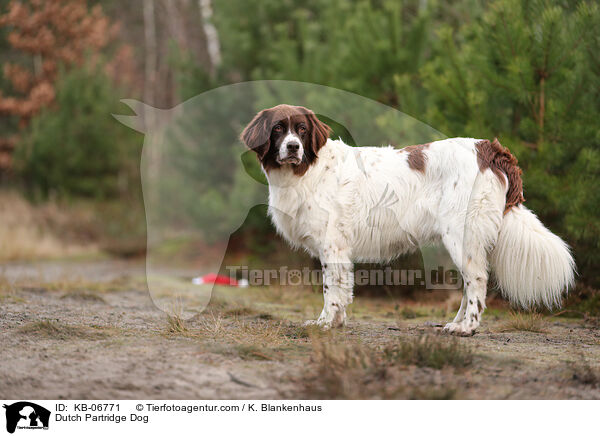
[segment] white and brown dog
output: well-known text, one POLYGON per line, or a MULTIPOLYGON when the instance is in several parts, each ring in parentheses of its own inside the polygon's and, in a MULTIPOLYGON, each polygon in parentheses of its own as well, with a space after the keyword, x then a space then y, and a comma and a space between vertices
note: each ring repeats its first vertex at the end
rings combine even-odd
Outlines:
POLYGON ((353 300, 353 261, 384 262, 416 249, 422 244, 442 242, 464 278, 464 292, 459 311, 453 321, 445 326, 445 332, 470 336, 478 328, 485 305, 489 265, 494 272, 498 286, 510 301, 527 308, 540 302, 550 307, 560 304, 562 292, 574 283, 574 262, 567 245, 558 237, 545 228, 533 213, 523 206, 521 171, 514 156, 497 141, 463 138, 455 138, 399 149, 388 147, 350 147, 340 140, 329 140, 330 128, 317 119, 312 111, 300 106, 279 105, 259 112, 242 133, 241 138, 248 147, 256 152, 269 183, 269 213, 279 233, 294 247, 302 247, 321 260, 323 271, 324 308, 316 323, 324 327, 335 327, 345 324, 347 306, 353 300))

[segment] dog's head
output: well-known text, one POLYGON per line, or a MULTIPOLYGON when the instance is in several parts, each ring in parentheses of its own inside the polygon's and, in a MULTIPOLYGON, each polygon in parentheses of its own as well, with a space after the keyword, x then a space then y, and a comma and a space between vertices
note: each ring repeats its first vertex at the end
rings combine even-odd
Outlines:
POLYGON ((325 145, 331 129, 325 124, 320 121, 312 111, 301 106, 280 105, 260 111, 242 132, 241 138, 248 148, 255 151, 265 171, 276 168, 288 166, 298 175, 304 174, 317 157, 319 149, 325 145))

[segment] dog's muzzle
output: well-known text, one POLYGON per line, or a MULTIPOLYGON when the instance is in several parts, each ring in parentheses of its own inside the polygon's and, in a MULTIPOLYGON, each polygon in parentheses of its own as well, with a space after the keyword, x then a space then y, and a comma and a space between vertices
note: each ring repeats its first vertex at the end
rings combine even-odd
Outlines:
POLYGON ((301 146, 299 142, 295 141, 291 141, 285 144, 284 155, 282 158, 281 152, 277 159, 278 163, 283 164, 289 164, 296 165, 300 164, 301 160, 301 152, 300 150, 301 146))

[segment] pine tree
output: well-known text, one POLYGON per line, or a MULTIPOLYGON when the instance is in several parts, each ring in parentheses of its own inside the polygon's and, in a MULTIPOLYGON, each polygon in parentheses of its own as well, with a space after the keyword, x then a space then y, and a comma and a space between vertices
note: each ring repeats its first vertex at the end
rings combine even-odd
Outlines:
POLYGON ((439 31, 435 54, 424 70, 424 84, 431 93, 426 118, 429 123, 450 136, 496 137, 516 155, 524 171, 525 197, 529 198, 528 205, 539 214, 551 229, 565 237, 573 247, 582 276, 592 279, 587 273, 597 269, 600 259, 600 199, 597 187, 600 180, 600 135, 597 122, 600 115, 600 74, 598 58, 600 15, 598 6, 589 2, 568 2, 559 4, 546 0, 500 0, 491 3, 481 19, 465 25, 456 32, 447 26, 439 31))
POLYGON ((225 66, 238 72, 245 79, 278 79, 304 81, 335 87, 359 94, 411 113, 418 113, 424 100, 418 84, 418 71, 426 60, 431 10, 422 2, 411 0, 400 1, 394 0, 348 2, 344 0, 309 0, 296 7, 291 7, 289 2, 249 0, 240 4, 219 4, 216 8, 217 24, 228 30, 221 32, 225 66), (236 13, 228 9, 235 7, 236 13))

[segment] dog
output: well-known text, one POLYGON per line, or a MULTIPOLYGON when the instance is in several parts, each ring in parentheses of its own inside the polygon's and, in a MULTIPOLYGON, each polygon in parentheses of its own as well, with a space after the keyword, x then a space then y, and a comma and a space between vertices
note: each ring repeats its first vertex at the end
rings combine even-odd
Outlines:
POLYGON ((322 264, 324 307, 318 319, 310 322, 325 328, 339 327, 346 323, 346 309, 353 299, 353 262, 387 262, 424 244, 440 243, 444 245, 463 278, 464 288, 460 307, 453 321, 445 325, 444 332, 465 336, 474 334, 480 324, 484 310, 490 268, 503 295, 514 304, 527 308, 542 303, 550 308, 561 304, 562 293, 573 285, 575 264, 568 245, 548 230, 530 210, 523 206, 521 171, 514 156, 495 139, 454 138, 397 149, 390 147, 350 147, 341 140, 330 140, 331 129, 310 110, 301 106, 279 105, 259 112, 242 131, 241 140, 256 153, 269 184, 269 214, 279 234, 295 248, 302 247, 322 264))

